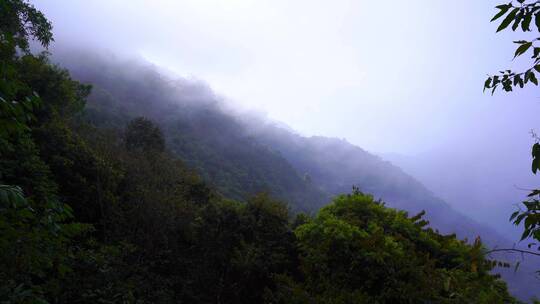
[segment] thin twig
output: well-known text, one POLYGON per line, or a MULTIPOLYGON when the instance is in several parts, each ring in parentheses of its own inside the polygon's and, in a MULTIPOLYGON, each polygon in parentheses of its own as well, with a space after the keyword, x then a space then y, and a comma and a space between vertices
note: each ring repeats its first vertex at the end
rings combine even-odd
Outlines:
POLYGON ((487 252, 484 254, 488 255, 495 252, 512 252, 524 254, 528 254, 538 256, 540 256, 540 252, 536 252, 525 250, 518 249, 512 248, 508 248, 504 249, 494 249, 487 252))

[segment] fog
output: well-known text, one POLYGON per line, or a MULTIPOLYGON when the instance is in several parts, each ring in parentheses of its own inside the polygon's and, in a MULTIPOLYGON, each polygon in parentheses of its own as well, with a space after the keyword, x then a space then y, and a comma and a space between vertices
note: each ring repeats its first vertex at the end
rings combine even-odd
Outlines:
POLYGON ((510 94, 496 93, 494 97, 481 91, 486 74, 508 68, 520 69, 524 62, 511 60, 514 48, 511 41, 524 36, 519 34, 495 34, 496 25, 488 23, 499 1, 396 1, 383 3, 374 1, 253 1, 246 0, 138 1, 42 1, 31 1, 53 22, 56 41, 51 51, 67 46, 105 50, 118 55, 142 58, 173 73, 205 82, 216 92, 242 107, 265 113, 270 119, 282 122, 304 135, 320 135, 342 138, 396 163, 461 212, 515 239, 514 229, 507 221, 508 216, 525 194, 520 188, 530 188, 535 185, 530 166, 531 129, 539 127, 535 116, 538 110, 540 93, 533 88, 510 94))

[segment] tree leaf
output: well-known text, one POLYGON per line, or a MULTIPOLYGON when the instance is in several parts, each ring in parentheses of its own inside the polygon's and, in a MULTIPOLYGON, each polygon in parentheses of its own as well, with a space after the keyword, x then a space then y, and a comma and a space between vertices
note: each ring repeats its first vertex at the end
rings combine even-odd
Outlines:
POLYGON ((515 58, 521 55, 527 51, 532 45, 532 42, 528 42, 523 44, 522 44, 516 49, 514 58, 515 58))
POLYGON ((530 78, 530 81, 536 85, 538 85, 538 81, 534 73, 534 72, 531 71, 529 78, 530 78))
POLYGON ((527 238, 530 234, 530 230, 526 229, 525 229, 520 239, 521 240, 523 240, 527 238))
POLYGON ((490 88, 490 86, 492 79, 490 76, 488 79, 487 78, 484 84, 484 90, 485 92, 486 88, 490 88))
POLYGON ((521 24, 522 29, 524 32, 529 31, 530 31, 530 24, 532 20, 532 13, 526 13, 523 22, 521 24))
POLYGON ((537 58, 538 56, 539 54, 540 56, 540 49, 539 47, 535 47, 533 51, 533 56, 530 58, 537 58))
POLYGON ((523 219, 525 218, 526 214, 523 213, 523 214, 518 215, 515 220, 514 223, 516 226, 520 224, 523 219))
MULTIPOLYGON (((516 8, 510 12, 498 27, 496 32, 499 32, 503 30, 508 27, 509 24, 515 19, 516 15, 519 10, 519 8, 516 8)), ((540 21, 537 17, 536 22, 537 24, 537 26, 540 21)), ((538 17, 538 14, 535 16, 538 17)))
POLYGON ((520 75, 516 75, 515 77, 514 75, 514 80, 513 85, 515 86, 519 84, 520 84, 521 80, 521 79, 520 75))
POLYGON ((539 168, 539 160, 540 159, 536 158, 534 159, 533 159, 531 167, 533 173, 536 174, 536 173, 539 168))
POLYGON ((526 196, 531 197, 535 196, 540 195, 540 190, 536 189, 533 190, 526 196))
POLYGON ((514 211, 516 212, 513 212, 509 219, 509 221, 511 221, 515 218, 516 218, 519 213, 519 211, 514 211))
POLYGON ((512 30, 515 31, 518 27, 520 22, 523 18, 524 14, 523 11, 520 11, 516 16, 514 19, 514 24, 512 26, 512 30))
POLYGON ((525 220, 524 225, 526 229, 530 230, 531 226, 533 226, 535 223, 535 218, 531 216, 528 216, 525 220))
POLYGON ((533 144, 531 152, 531 156, 534 158, 536 158, 540 157, 540 143, 537 143, 533 144))
POLYGON ((531 71, 529 70, 527 70, 524 75, 524 82, 527 83, 528 83, 529 79, 530 79, 530 75, 531 71))
POLYGON ((511 5, 500 5, 495 8, 499 8, 501 10, 489 21, 492 22, 496 20, 508 12, 508 11, 511 7, 511 5))

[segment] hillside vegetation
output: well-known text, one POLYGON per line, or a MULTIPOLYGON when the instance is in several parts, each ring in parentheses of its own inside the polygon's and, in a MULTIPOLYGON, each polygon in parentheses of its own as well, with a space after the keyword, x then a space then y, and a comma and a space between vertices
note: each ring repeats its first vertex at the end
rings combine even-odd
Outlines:
POLYGON ((348 192, 353 185, 384 200, 393 207, 416 213, 425 210, 434 227, 446 233, 456 233, 461 237, 472 239, 480 235, 493 246, 502 244, 505 239, 491 229, 475 222, 456 211, 413 178, 394 165, 344 140, 321 137, 304 137, 269 120, 249 113, 237 113, 229 109, 225 101, 202 83, 179 78, 169 77, 152 65, 138 61, 125 61, 95 53, 71 51, 57 57, 58 61, 69 68, 74 77, 84 83, 91 83, 93 87, 84 117, 89 123, 106 128, 121 128, 131 119, 142 116, 152 119, 163 131, 170 151, 199 173, 208 182, 226 197, 238 200, 245 200, 251 195, 263 191, 287 202, 292 211, 314 213, 334 196, 348 192))
POLYGON ((126 70, 125 79, 101 66, 99 79, 86 79, 84 74, 74 69, 75 81, 68 71, 51 63, 46 55, 33 55, 28 48, 28 38, 35 38, 45 47, 52 41, 51 26, 44 16, 23 0, 0 0, 0 64, 3 68, 0 78, 0 280, 0 302, 5 303, 515 303, 502 280, 489 273, 496 263, 485 258, 485 250, 479 239, 471 244, 428 228, 421 215, 413 216, 391 208, 355 187, 352 192, 328 200, 331 190, 298 173, 280 152, 246 133, 238 125, 222 122, 230 119, 211 110, 217 104, 188 99, 201 88, 171 84, 173 89, 182 91, 190 103, 179 103, 165 81, 141 71, 126 70), (300 210, 310 210, 314 215, 306 215, 300 210), (326 201, 328 205, 317 211, 326 201))

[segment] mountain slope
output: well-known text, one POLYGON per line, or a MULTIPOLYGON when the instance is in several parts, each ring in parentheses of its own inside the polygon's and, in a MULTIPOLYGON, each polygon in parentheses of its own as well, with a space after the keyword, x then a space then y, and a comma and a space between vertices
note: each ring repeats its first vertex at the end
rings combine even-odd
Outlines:
MULTIPOLYGON (((480 234, 490 247, 510 243, 488 227, 479 224, 457 212, 431 192, 419 182, 396 166, 343 140, 316 136, 304 137, 265 119, 251 115, 234 115, 222 99, 201 83, 184 79, 172 80, 154 66, 136 61, 127 62, 96 55, 73 53, 57 57, 76 79, 93 85, 92 94, 89 98, 84 118, 99 127, 123 128, 129 120, 137 116, 145 116, 156 122, 163 130, 169 149, 226 197, 243 201, 257 192, 264 191, 288 203, 292 210, 313 213, 329 201, 335 195, 349 192, 353 185, 384 200, 389 206, 406 210, 413 214, 424 210, 433 227, 445 233, 457 233, 460 238, 467 237, 471 240, 480 234)), ((510 285, 515 294, 525 295, 522 288, 530 277, 513 274, 509 271, 504 277, 511 278, 510 285)))
POLYGON ((163 128, 169 148, 227 197, 243 200, 257 192, 266 191, 290 204, 295 211, 313 212, 329 201, 330 197, 350 191, 353 185, 384 200, 391 206, 415 213, 425 210, 434 227, 446 233, 456 233, 462 237, 473 238, 480 234, 494 245, 499 237, 490 229, 478 224, 456 211, 399 168, 343 140, 321 137, 303 137, 264 119, 253 116, 236 117, 226 109, 226 103, 204 84, 184 79, 171 80, 155 67, 135 61, 124 62, 96 55, 75 53, 77 55, 61 56, 62 64, 68 67, 75 78, 93 85, 93 94, 89 97, 87 118, 97 125, 123 126, 130 119, 137 116, 145 116, 157 122, 163 128))
POLYGON ((154 67, 134 62, 121 64, 103 58, 85 54, 83 58, 63 57, 63 64, 69 68, 73 76, 79 80, 93 85, 93 92, 88 101, 86 119, 98 126, 122 127, 131 119, 137 116, 146 116, 159 124, 165 135, 169 149, 192 168, 197 170, 205 179, 225 196, 232 199, 245 200, 250 196, 262 191, 268 192, 274 196, 289 203, 293 210, 308 212, 314 211, 330 200, 330 196, 304 180, 281 154, 260 143, 257 139, 246 134, 244 127, 239 121, 221 109, 222 102, 207 87, 195 82, 185 80, 171 81, 163 77, 154 67))
POLYGON ((363 191, 374 195, 382 199, 393 207, 406 210, 414 214, 423 210, 427 211, 426 217, 433 223, 435 227, 446 233, 456 233, 462 237, 474 238, 479 234, 492 245, 500 244, 501 238, 488 227, 477 223, 456 211, 415 179, 396 166, 344 140, 317 136, 309 137, 303 137, 271 124, 267 124, 253 132, 259 139, 280 152, 294 166, 297 171, 310 177, 313 183, 327 193, 335 195, 349 191, 351 185, 356 185, 363 191))

